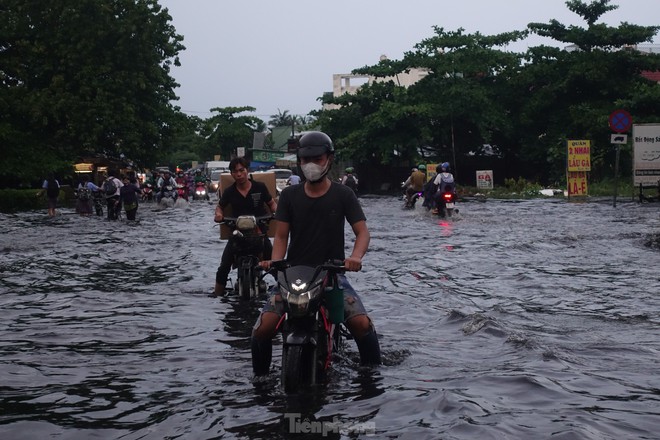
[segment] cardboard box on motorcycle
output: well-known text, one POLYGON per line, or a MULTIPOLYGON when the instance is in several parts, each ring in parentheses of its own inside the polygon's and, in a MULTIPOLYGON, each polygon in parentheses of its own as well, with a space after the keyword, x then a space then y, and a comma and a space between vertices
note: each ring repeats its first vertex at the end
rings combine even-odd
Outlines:
MULTIPOLYGON (((250 178, 263 183, 267 186, 268 190, 272 197, 277 199, 276 184, 276 175, 272 172, 260 172, 258 173, 250 173, 250 178)), ((220 196, 225 189, 233 184, 234 180, 230 173, 224 173, 220 175, 220 196)), ((227 240, 231 235, 231 229, 222 223, 220 226, 220 239, 227 240)), ((268 237, 274 237, 276 222, 275 220, 271 220, 269 224, 268 233, 268 237)), ((231 206, 230 204, 224 211, 225 216, 231 217, 233 216, 231 206)))

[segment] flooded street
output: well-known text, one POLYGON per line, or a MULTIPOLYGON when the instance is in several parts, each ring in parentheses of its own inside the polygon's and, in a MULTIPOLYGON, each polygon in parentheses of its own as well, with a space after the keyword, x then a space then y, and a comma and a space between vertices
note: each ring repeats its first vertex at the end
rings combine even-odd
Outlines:
POLYGON ((362 272, 347 275, 376 323, 385 365, 373 370, 359 368, 356 344, 348 340, 348 356, 336 363, 328 383, 308 394, 288 397, 279 387, 280 344, 274 346, 272 373, 264 382, 253 383, 248 336, 262 304, 209 296, 224 243, 213 223, 213 204, 195 202, 187 208, 158 211, 150 204, 140 205, 137 225, 78 216, 68 208, 52 220, 43 211, 0 215, 0 307, 0 439, 281 439, 292 438, 483 439, 658 439, 660 407, 660 207, 620 200, 614 209, 610 199, 571 204, 562 200, 460 202, 460 215, 441 221, 418 206, 416 211, 401 210, 402 202, 396 197, 362 197, 372 238, 362 272), (303 434, 321 428, 326 432, 303 434))

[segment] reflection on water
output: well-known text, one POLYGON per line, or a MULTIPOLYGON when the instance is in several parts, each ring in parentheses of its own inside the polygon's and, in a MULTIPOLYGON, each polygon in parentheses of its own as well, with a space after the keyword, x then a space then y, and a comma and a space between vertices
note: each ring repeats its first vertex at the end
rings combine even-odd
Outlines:
POLYGON ((413 211, 401 210, 399 200, 390 196, 361 198, 373 238, 363 271, 349 275, 376 323, 383 350, 384 365, 377 369, 361 369, 354 341, 348 341, 346 355, 336 362, 328 383, 302 395, 286 396, 279 387, 279 344, 275 344, 273 372, 264 380, 253 381, 248 339, 261 302, 244 302, 235 297, 214 298, 209 295, 222 249, 212 218, 213 205, 202 201, 185 208, 159 211, 146 204, 140 207, 138 225, 79 217, 69 210, 51 220, 41 211, 0 216, 0 302, 3 312, 0 322, 0 438, 121 438, 125 439, 212 438, 284 439, 299 431, 297 438, 318 438, 320 434, 304 433, 305 428, 324 427, 327 438, 361 438, 374 433, 374 438, 571 438, 582 439, 655 438, 660 419, 660 391, 657 380, 660 281, 658 277, 660 220, 657 206, 599 201, 577 204, 554 200, 462 202, 460 214, 449 219, 432 218, 421 206, 413 211))

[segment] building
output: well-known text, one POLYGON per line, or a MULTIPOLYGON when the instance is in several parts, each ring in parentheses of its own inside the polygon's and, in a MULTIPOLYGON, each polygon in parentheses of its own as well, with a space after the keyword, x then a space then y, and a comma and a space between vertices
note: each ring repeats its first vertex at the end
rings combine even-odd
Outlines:
MULTIPOLYGON (((333 74, 333 86, 332 97, 338 97, 347 93, 351 94, 355 94, 360 87, 365 84, 371 84, 377 82, 385 82, 392 81, 399 86, 405 87, 409 87, 428 75, 429 71, 426 69, 412 69, 407 73, 401 73, 392 77, 378 78, 372 76, 349 74, 333 74)), ((326 104, 323 109, 330 110, 338 108, 338 106, 333 104, 330 105, 326 104)), ((380 61, 386 60, 387 56, 381 54, 380 61)))

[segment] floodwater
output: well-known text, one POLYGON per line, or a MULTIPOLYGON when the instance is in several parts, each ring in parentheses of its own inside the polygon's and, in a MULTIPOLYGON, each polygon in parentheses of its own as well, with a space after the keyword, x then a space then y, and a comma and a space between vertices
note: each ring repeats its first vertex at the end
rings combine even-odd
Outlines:
POLYGON ((574 203, 558 200, 462 202, 460 214, 447 221, 434 218, 421 207, 406 212, 396 197, 362 197, 373 241, 361 272, 348 274, 375 322, 381 339, 384 365, 375 369, 359 368, 356 344, 348 340, 346 356, 336 363, 328 383, 303 395, 286 396, 279 386, 280 345, 275 344, 272 374, 262 381, 253 382, 248 338, 260 304, 209 296, 223 245, 212 222, 213 204, 198 201, 184 209, 155 210, 149 203, 140 206, 137 225, 80 217, 65 208, 52 220, 42 211, 0 216, 0 439, 275 439, 300 438, 461 439, 658 439, 660 419, 660 207, 619 200, 616 209, 608 199, 574 203))

